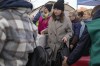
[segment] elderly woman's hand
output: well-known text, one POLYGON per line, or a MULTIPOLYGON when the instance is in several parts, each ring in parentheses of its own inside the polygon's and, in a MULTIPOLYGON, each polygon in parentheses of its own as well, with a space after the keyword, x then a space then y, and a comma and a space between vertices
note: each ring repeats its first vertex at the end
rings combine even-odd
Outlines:
POLYGON ((62 40, 65 44, 67 42, 67 38, 65 37, 64 36, 62 40))

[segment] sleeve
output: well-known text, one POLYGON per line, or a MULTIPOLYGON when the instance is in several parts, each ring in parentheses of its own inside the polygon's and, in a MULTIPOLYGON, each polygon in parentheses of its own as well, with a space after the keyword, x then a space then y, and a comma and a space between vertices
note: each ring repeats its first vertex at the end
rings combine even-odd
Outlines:
POLYGON ((48 28, 47 28, 45 29, 44 30, 44 34, 48 34, 48 28))
MULTIPOLYGON (((72 24, 69 18, 67 17, 67 20, 66 21, 67 21, 67 25, 66 26, 68 27, 65 30, 68 33, 65 36, 68 39, 68 42, 69 40, 72 37, 73 30, 72 30, 72 24)), ((65 19, 66 19, 66 18, 65 19)))
POLYGON ((34 18, 33 21, 34 24, 36 24, 36 23, 39 19, 40 15, 41 17, 41 12, 38 12, 34 18))
POLYGON ((74 34, 72 39, 71 44, 75 45, 79 40, 79 37, 81 25, 80 23, 74 23, 75 28, 74 26, 75 31, 74 29, 74 34))
POLYGON ((5 25, 4 24, 6 20, 4 18, 0 17, 0 54, 4 46, 6 38, 6 34, 5 31, 6 33, 5 29, 5 25))
POLYGON ((76 43, 80 40, 79 39, 78 37, 74 35, 71 42, 70 41, 71 44, 69 45, 75 45, 76 47, 76 43))
POLYGON ((38 33, 41 34, 41 28, 42 30, 41 26, 42 28, 42 24, 41 20, 42 21, 40 16, 38 24, 38 33))
POLYGON ((81 25, 80 23, 75 23, 75 30, 74 35, 78 37, 79 37, 81 25))
POLYGON ((67 60, 68 65, 70 65, 74 63, 81 57, 83 53, 86 48, 90 47, 91 43, 90 37, 88 32, 85 26, 85 29, 77 45, 70 55, 69 56, 67 60))

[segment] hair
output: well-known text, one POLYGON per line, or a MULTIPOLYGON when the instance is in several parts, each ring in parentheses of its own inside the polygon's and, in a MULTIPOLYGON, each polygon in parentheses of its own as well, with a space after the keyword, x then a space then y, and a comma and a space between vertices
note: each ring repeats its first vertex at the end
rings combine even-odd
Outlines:
MULTIPOLYGON (((78 12, 76 10, 74 11, 69 12, 69 15, 72 14, 70 15, 75 17, 75 19, 74 20, 78 22, 80 21, 78 16, 78 12)), ((73 21, 73 20, 72 19, 72 21, 73 21)))
POLYGON ((76 18, 78 18, 78 14, 77 11, 71 11, 70 13, 69 11, 69 16, 70 14, 76 18))
POLYGON ((100 5, 98 5, 94 7, 91 13, 92 17, 96 11, 100 10, 100 5))
POLYGON ((88 9, 83 12, 86 13, 91 16, 92 10, 93 9, 88 9))
POLYGON ((81 11, 79 13, 78 11, 78 16, 81 17, 83 17, 84 13, 85 12, 81 11))
MULTIPOLYGON (((59 19, 61 23, 62 22, 64 21, 64 11, 62 11, 60 15, 59 14, 60 17, 59 19)), ((55 16, 54 11, 52 15, 52 16, 55 21, 56 19, 56 14, 55 16)))

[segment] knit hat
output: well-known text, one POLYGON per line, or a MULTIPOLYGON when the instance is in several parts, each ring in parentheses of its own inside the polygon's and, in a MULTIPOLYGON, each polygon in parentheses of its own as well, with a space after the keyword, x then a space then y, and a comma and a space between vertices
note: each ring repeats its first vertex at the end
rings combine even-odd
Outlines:
POLYGON ((64 11, 64 0, 58 0, 54 5, 54 9, 58 9, 64 11))
POLYGON ((45 6, 47 8, 50 13, 51 10, 53 5, 51 4, 45 4, 44 8, 45 6))

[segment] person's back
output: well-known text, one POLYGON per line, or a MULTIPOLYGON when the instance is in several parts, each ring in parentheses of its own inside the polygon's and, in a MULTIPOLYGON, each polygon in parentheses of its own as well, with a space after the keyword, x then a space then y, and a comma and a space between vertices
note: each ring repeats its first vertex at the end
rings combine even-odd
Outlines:
POLYGON ((2 2, 0 1, 0 7, 1 5, 0 10, 0 66, 25 66, 28 60, 28 53, 33 51, 33 46, 34 42, 33 33, 31 22, 29 18, 27 13, 32 9, 29 9, 33 7, 32 6, 29 2, 23 0, 19 1, 15 0, 10 1, 12 0, 3 0, 2 2), (5 4, 6 5, 2 5, 1 3, 5 4), (22 4, 23 3, 25 4, 22 4), (28 6, 25 6, 26 5, 28 6))

